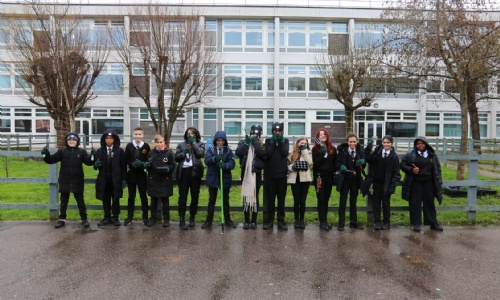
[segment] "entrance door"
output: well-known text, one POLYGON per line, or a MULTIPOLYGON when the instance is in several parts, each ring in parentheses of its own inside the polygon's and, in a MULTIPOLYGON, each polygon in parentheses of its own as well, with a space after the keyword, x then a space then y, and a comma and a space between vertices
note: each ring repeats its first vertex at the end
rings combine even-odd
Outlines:
POLYGON ((367 139, 376 137, 379 140, 377 144, 380 144, 380 140, 385 134, 384 122, 369 121, 367 122, 358 122, 357 126, 358 130, 358 137, 360 138, 360 142, 363 146, 367 143, 367 139))

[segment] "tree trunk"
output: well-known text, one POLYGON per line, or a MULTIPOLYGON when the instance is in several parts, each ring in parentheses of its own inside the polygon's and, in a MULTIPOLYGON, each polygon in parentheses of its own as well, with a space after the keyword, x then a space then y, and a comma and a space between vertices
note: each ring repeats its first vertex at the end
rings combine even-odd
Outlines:
POLYGON ((345 134, 346 136, 349 134, 354 132, 354 110, 351 108, 347 108, 349 107, 345 106, 345 116, 346 130, 345 134))
POLYGON ((66 147, 66 143, 65 139, 69 129, 69 120, 68 116, 64 116, 66 117, 60 117, 56 119, 54 119, 54 127, 56 131, 57 140, 56 144, 57 148, 62 148, 66 147))
MULTIPOLYGON (((468 112, 469 112, 471 131, 472 139, 475 141, 480 141, 481 137, 480 136, 480 130, 479 121, 478 110, 475 99, 475 94, 476 90, 474 84, 469 84, 467 90, 468 112)), ((481 149, 480 145, 474 145, 474 150, 481 154, 481 149)))
MULTIPOLYGON (((460 150, 460 154, 467 154, 468 150, 468 134, 469 126, 468 122, 467 99, 464 98, 467 97, 464 87, 461 87, 460 93, 461 103, 460 107, 461 109, 461 137, 460 150)), ((464 180, 465 169, 466 165, 466 161, 460 160, 457 166, 457 175, 456 180, 464 180)))

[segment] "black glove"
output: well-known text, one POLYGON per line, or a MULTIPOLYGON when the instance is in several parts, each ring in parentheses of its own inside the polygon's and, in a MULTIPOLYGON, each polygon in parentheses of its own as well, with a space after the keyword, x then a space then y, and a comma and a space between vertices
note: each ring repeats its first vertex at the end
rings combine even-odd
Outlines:
POLYGON ((94 165, 95 168, 101 168, 102 166, 102 162, 98 160, 98 161, 95 162, 94 165))

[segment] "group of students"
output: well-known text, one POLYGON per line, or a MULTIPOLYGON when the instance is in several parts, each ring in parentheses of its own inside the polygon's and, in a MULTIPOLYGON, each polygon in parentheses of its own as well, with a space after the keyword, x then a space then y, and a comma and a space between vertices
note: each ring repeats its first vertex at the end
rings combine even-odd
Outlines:
MULTIPOLYGON (((355 229, 363 229, 357 218, 357 200, 359 191, 368 196, 373 208, 375 230, 390 230, 390 198, 400 180, 400 168, 405 174, 402 192, 403 198, 409 201, 410 219, 414 231, 421 231, 423 205, 424 225, 430 225, 433 230, 443 231, 437 220, 434 199, 442 200, 441 189, 442 185, 440 161, 425 137, 415 138, 414 147, 403 158, 401 162, 393 148, 392 136, 384 136, 381 144, 374 149, 370 139, 365 149, 360 146, 358 137, 354 134, 347 135, 345 142, 335 147, 326 128, 321 128, 316 132, 314 146, 310 147, 307 138, 301 137, 296 140, 293 149, 289 152, 289 140, 283 136, 284 123, 275 122, 272 126, 272 136, 261 141, 262 127, 253 124, 248 135, 239 142, 235 152, 241 164, 241 193, 244 215, 243 229, 256 229, 259 206, 259 191, 264 183, 266 194, 263 213, 263 230, 272 230, 276 216, 278 229, 287 230, 285 219, 285 202, 287 186, 291 185, 293 199, 294 229, 305 229, 304 217, 308 192, 312 183, 316 190, 319 228, 325 231, 333 229, 327 218, 329 200, 334 186, 340 194, 337 230, 343 231, 346 224, 345 216, 348 196, 350 209, 348 227, 355 229), (368 162, 369 169, 367 175, 364 170, 368 162)), ((124 151, 120 146, 120 138, 114 129, 108 129, 101 135, 101 147, 88 153, 79 147, 80 140, 77 134, 69 133, 66 137, 66 147, 51 155, 46 147, 41 152, 45 162, 50 164, 61 162, 59 181, 59 190, 61 194, 60 214, 55 229, 65 225, 69 194, 73 193, 78 205, 82 226, 89 227, 83 194, 84 186, 83 164, 92 165, 98 172, 96 183, 96 198, 103 202, 104 217, 97 226, 112 224, 119 227, 120 202, 124 188, 128 185, 127 217, 124 222, 125 227, 133 222, 137 189, 141 200, 142 223, 152 228, 157 222, 158 201, 162 203, 163 227, 170 227, 169 199, 173 194, 173 172, 177 170, 179 227, 184 230, 194 227, 202 179, 207 166, 206 178, 209 194, 207 217, 201 227, 205 229, 212 226, 218 190, 222 192, 223 218, 226 227, 237 228, 230 215, 229 195, 232 182, 231 170, 235 168, 235 157, 228 145, 225 131, 215 132, 212 146, 206 149, 197 128, 190 127, 185 131, 184 141, 178 144, 174 153, 166 146, 164 138, 159 134, 154 137, 154 148, 143 141, 144 135, 142 128, 138 127, 133 130, 133 141, 127 144, 124 151), (188 193, 192 196, 189 208, 189 219, 186 219, 188 193), (152 201, 148 206, 148 194, 152 201)))

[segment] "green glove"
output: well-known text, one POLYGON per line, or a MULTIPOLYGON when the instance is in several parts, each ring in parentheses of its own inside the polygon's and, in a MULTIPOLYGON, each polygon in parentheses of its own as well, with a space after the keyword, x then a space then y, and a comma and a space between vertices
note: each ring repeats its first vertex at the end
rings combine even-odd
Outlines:
POLYGON ((345 172, 347 172, 347 169, 345 165, 341 165, 340 167, 340 171, 344 173, 345 172))
POLYGON ((219 164, 217 164, 219 168, 224 169, 225 169, 225 163, 221 161, 219 162, 217 163, 219 164))
POLYGON ((98 161, 95 162, 94 165, 95 168, 101 168, 102 166, 102 162, 98 160, 98 161))
POLYGON ((44 156, 50 156, 50 152, 47 147, 44 147, 41 151, 41 155, 44 156))
POLYGON ((168 173, 170 169, 169 168, 168 166, 165 166, 165 169, 164 169, 166 173, 168 173))
POLYGON ((245 145, 248 146, 252 143, 251 137, 249 136, 247 136, 244 142, 245 145))
POLYGON ((186 147, 187 148, 184 148, 183 152, 185 153, 189 153, 190 151, 190 149, 186 147))
POLYGON ((295 165, 292 165, 291 169, 293 170, 291 171, 296 171, 296 169, 295 165))
POLYGON ((133 163, 131 164, 133 168, 139 168, 143 167, 144 163, 140 161, 133 161, 135 162, 131 162, 133 163))
POLYGON ((122 189, 124 189, 125 188, 127 184, 126 180, 122 180, 122 189))
POLYGON ((325 145, 321 145, 320 148, 321 152, 326 152, 327 151, 327 147, 325 145))
POLYGON ((146 169, 150 167, 150 163, 148 162, 144 162, 143 165, 145 169, 146 167, 146 169))
POLYGON ((367 145, 372 145, 373 143, 373 139, 369 138, 371 139, 368 139, 367 145))
POLYGON ((277 135, 277 139, 279 143, 284 141, 283 133, 281 133, 277 135))
POLYGON ((216 163, 217 162, 221 162, 223 158, 223 155, 222 154, 218 154, 215 158, 216 163))
POLYGON ((356 161, 355 165, 357 166, 361 166, 365 164, 365 160, 364 159, 360 159, 356 161))
POLYGON ((302 151, 308 148, 304 145, 300 145, 302 146, 299 146, 299 150, 302 151))
POLYGON ((95 149, 93 149, 90 151, 90 155, 95 157, 95 156, 97 152, 95 149))
POLYGON ((253 143, 257 141, 257 137, 255 136, 251 136, 250 139, 251 143, 253 143))
POLYGON ((194 144, 196 141, 196 137, 194 136, 191 137, 190 136, 188 140, 190 144, 194 144))

